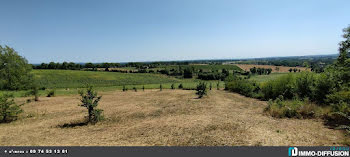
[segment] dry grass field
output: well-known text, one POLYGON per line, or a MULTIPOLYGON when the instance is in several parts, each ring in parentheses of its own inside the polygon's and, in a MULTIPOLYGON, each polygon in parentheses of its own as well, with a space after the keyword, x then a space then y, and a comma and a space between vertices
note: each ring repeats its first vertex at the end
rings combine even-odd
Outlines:
POLYGON ((273 73, 279 73, 290 72, 288 71, 290 68, 295 69, 295 68, 299 70, 300 68, 300 71, 308 71, 312 70, 310 68, 302 67, 293 67, 281 66, 265 65, 248 64, 233 64, 235 65, 242 69, 242 70, 246 71, 250 71, 250 68, 256 67, 257 68, 271 68, 273 73))
MULTIPOLYGON (((21 118, 14 122, 0 125, 0 145, 5 146, 54 146, 58 145, 71 146, 148 146, 160 145, 165 146, 212 146, 216 145, 237 146, 245 145, 252 146, 269 145, 267 146, 294 145, 340 145, 345 138, 343 132, 336 130, 328 129, 321 120, 276 119, 264 114, 263 109, 267 104, 262 101, 244 97, 237 94, 214 90, 209 92, 208 96, 201 99, 196 99, 195 91, 183 90, 148 90, 136 92, 111 92, 99 93, 103 96, 99 108, 104 109, 105 120, 95 125, 79 125, 86 113, 85 109, 79 106, 79 96, 63 96, 48 98, 42 96, 41 101, 27 104, 22 107, 25 112, 21 114, 21 118), (76 126, 74 127, 63 127, 66 122, 76 126)), ((16 101, 24 101, 24 98, 20 98, 16 101)))

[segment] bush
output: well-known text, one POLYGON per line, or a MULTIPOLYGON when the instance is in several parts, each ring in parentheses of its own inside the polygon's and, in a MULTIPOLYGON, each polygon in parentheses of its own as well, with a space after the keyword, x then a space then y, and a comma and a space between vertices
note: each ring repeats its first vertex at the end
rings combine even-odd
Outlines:
POLYGON ((160 86, 160 91, 162 91, 163 87, 161 83, 160 86))
POLYGON ((175 89, 175 85, 173 83, 171 86, 171 89, 175 89))
POLYGON ((97 96, 97 92, 93 90, 93 86, 89 86, 85 92, 83 91, 79 91, 80 97, 81 95, 81 100, 82 104, 78 105, 87 108, 88 112, 88 122, 91 123, 95 123, 103 119, 103 115, 102 114, 103 110, 99 109, 97 109, 98 104, 102 97, 101 96, 97 96))
POLYGON ((55 90, 52 90, 48 91, 47 97, 54 97, 55 95, 55 90))
POLYGON ((182 83, 177 87, 180 89, 184 88, 183 87, 183 84, 182 83))
POLYGON ((137 88, 135 87, 133 87, 133 89, 136 93, 137 92, 137 88))
POLYGON ((283 100, 282 96, 279 97, 274 100, 275 101, 269 100, 268 105, 265 109, 264 111, 273 117, 278 118, 313 118, 317 116, 322 116, 323 112, 320 112, 323 110, 316 105, 312 103, 308 100, 307 99, 303 100, 293 99, 295 100, 283 100))
POLYGON ((282 76, 274 80, 267 81, 264 85, 263 83, 261 90, 264 96, 264 99, 267 100, 271 99, 275 99, 280 95, 287 99, 292 99, 294 95, 295 89, 295 76, 291 74, 287 74, 289 75, 282 76))
POLYGON ((22 105, 19 105, 15 104, 14 100, 12 95, 9 95, 5 94, 0 96, 0 122, 10 122, 16 120, 18 117, 18 113, 19 115, 22 111, 23 110, 19 107, 22 105))
POLYGON ((202 98, 203 96, 207 94, 207 87, 206 83, 202 82, 201 82, 197 85, 196 90, 197 92, 196 93, 198 96, 198 98, 202 98))
POLYGON ((254 94, 258 92, 258 86, 255 82, 248 80, 244 80, 238 77, 232 77, 228 79, 227 78, 225 85, 225 90, 238 93, 244 95, 248 97, 252 97, 254 94))
POLYGON ((296 95, 297 93, 300 98, 305 98, 307 97, 313 99, 315 94, 314 95, 315 91, 316 81, 315 73, 308 72, 304 72, 299 74, 298 74, 295 79, 295 83, 296 87, 295 86, 296 95))

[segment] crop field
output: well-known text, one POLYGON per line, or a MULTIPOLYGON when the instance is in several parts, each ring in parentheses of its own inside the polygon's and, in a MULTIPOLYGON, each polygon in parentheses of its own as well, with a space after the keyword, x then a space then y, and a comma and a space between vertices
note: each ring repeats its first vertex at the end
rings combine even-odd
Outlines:
POLYGON ((181 80, 174 78, 165 76, 165 75, 148 74, 132 73, 103 72, 95 71, 89 71, 67 70, 34 70, 33 73, 40 87, 55 88, 77 88, 86 87, 87 84, 92 85, 98 87, 119 86, 126 85, 139 85, 152 84, 173 83, 177 83, 181 80))
POLYGON ((301 71, 308 71, 312 70, 310 68, 302 67, 293 67, 281 66, 265 65, 248 64, 234 64, 243 70, 246 71, 250 71, 250 68, 256 67, 257 68, 271 68, 273 73, 284 73, 289 72, 289 69, 295 69, 295 68, 301 71))
MULTIPOLYGON (((17 121, 0 124, 0 145, 5 146, 88 146, 208 146, 286 146, 292 145, 307 146, 341 145, 345 138, 343 131, 330 129, 323 125, 323 121, 308 119, 276 119, 263 113, 266 102, 241 96, 241 95, 220 90, 212 90, 207 97, 198 100, 194 90, 165 90, 161 91, 155 89, 136 92, 129 91, 99 92, 102 97, 99 108, 104 110, 105 120, 94 125, 84 125, 83 120, 87 113, 84 108, 78 106, 80 98, 76 95, 72 96, 42 97, 40 101, 22 105, 23 111, 17 121)), ((27 98, 18 98, 16 102, 23 102, 27 98)))

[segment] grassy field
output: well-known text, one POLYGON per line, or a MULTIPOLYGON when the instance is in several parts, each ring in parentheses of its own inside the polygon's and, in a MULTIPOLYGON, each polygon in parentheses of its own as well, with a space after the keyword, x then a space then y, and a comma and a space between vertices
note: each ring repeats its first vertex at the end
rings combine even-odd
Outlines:
POLYGON ((175 83, 180 82, 180 80, 162 75, 151 74, 131 73, 104 72, 92 71, 65 70, 33 70, 33 73, 40 87, 53 88, 79 88, 84 87, 88 84, 98 87, 120 86, 125 85, 137 85, 150 84, 171 83, 175 83))
MULTIPOLYGON (((99 108, 104 110, 105 120, 94 125, 84 125, 83 118, 88 114, 85 108, 79 106, 79 96, 61 96, 48 98, 44 97, 38 102, 32 102, 23 106, 23 112, 18 120, 11 123, 0 123, 0 145, 5 146, 123 146, 250 146, 282 146, 297 145, 301 146, 334 145, 341 145, 346 138, 342 131, 329 129, 320 121, 309 119, 276 119, 266 115, 263 111, 267 104, 264 102, 220 90, 209 91, 209 95, 199 100, 193 90, 165 90, 161 91, 154 89, 137 92, 123 92, 119 91, 98 93, 102 96, 99 108)), ((17 98, 17 102, 24 102, 26 98, 17 98)))
MULTIPOLYGON (((138 90, 142 90, 143 86, 147 89, 159 89, 160 83, 164 89, 170 89, 173 83, 177 89, 179 84, 183 84, 183 87, 188 89, 196 87, 200 80, 194 79, 179 79, 161 74, 133 73, 104 72, 100 71, 89 71, 67 70, 33 70, 33 73, 38 83, 39 87, 46 87, 48 90, 40 90, 39 93, 40 96, 45 96, 50 89, 55 89, 57 95, 66 95, 77 94, 79 90, 86 87, 87 84, 92 85, 98 91, 109 91, 122 90, 124 84, 128 90, 132 90, 135 86, 138 90)), ((29 91, 0 91, 0 95, 6 93, 12 94, 16 97, 23 97, 29 91)), ((217 81, 203 81, 207 82, 208 88, 210 83, 212 83, 212 87, 216 88, 217 81)), ((224 88, 224 82, 220 80, 220 88, 224 88)))
POLYGON ((262 82, 264 82, 275 79, 281 76, 289 74, 287 73, 272 73, 269 75, 252 75, 250 79, 251 80, 261 83, 262 82))

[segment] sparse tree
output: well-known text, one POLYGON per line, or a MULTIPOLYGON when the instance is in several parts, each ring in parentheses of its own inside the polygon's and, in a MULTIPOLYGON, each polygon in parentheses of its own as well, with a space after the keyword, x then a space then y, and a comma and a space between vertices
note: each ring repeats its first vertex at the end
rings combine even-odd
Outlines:
POLYGON ((78 105, 87 108, 88 112, 88 122, 91 123, 95 123, 103 119, 103 113, 102 115, 103 110, 99 109, 97 109, 98 104, 102 97, 103 96, 97 96, 97 92, 93 90, 93 86, 89 86, 86 91, 79 91, 79 93, 81 97, 81 102, 82 104, 78 105))
POLYGON ((203 96, 207 94, 207 84, 203 82, 199 82, 199 83, 196 88, 197 93, 196 91, 196 93, 198 96, 198 98, 202 98, 203 96))

